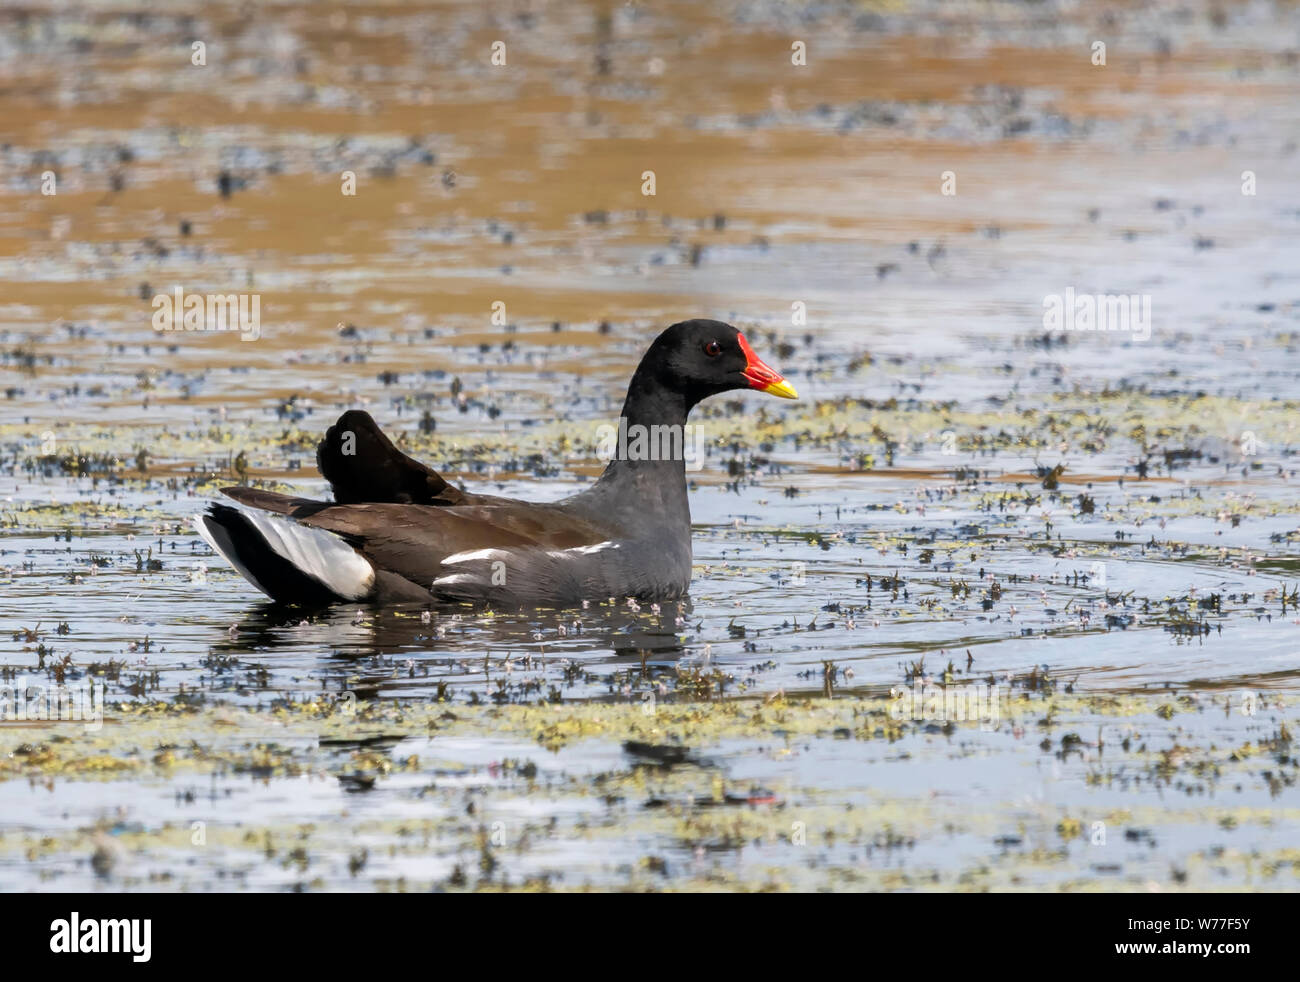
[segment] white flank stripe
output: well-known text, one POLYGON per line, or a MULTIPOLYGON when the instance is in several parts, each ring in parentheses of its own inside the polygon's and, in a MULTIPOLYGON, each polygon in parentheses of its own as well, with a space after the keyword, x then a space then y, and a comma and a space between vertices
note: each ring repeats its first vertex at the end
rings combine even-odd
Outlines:
POLYGON ((559 558, 563 558, 578 555, 588 555, 611 549, 620 549, 619 543, 608 540, 594 545, 576 547, 563 550, 550 550, 549 555, 559 558))
POLYGON ((441 577, 433 581, 433 586, 436 587, 440 585, 452 585, 464 583, 483 583, 482 578, 474 575, 461 573, 441 577))
POLYGON ((496 555, 505 556, 509 555, 503 550, 488 548, 472 551, 461 552, 448 556, 442 560, 442 565, 452 564, 489 559, 496 555))

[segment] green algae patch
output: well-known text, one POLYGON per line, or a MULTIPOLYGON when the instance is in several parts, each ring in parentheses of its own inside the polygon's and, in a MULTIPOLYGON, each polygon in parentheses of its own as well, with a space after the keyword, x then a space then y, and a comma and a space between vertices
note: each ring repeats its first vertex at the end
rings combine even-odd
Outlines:
MULTIPOLYGON (((1133 694, 1009 690, 999 698, 996 715, 941 723, 906 717, 897 700, 907 689, 885 693, 846 694, 833 698, 766 696, 705 702, 513 704, 499 706, 448 704, 435 701, 378 700, 356 703, 328 696, 302 701, 279 700, 271 710, 219 703, 200 705, 182 699, 111 703, 100 728, 71 723, 0 724, 0 739, 10 733, 15 739, 0 762, 1 775, 77 773, 149 767, 237 765, 260 771, 307 751, 375 741, 393 743, 403 739, 479 735, 525 740, 554 753, 589 740, 699 749, 731 740, 757 740, 780 747, 804 738, 896 741, 910 736, 1017 735, 1029 725, 1044 730, 1064 730, 1074 720, 1092 717, 1107 726, 1146 718, 1148 727, 1167 731, 1177 715, 1168 697, 1133 694)), ((1213 752, 1221 763, 1244 762, 1261 753, 1287 755, 1292 731, 1284 719, 1267 739, 1213 752)), ((1068 731, 1058 738, 1063 749, 1100 745, 1068 731)), ((1168 767, 1185 760, 1192 751, 1177 745, 1162 752, 1168 767)), ((1188 700, 1200 712, 1213 711, 1213 703, 1188 700)), ((1129 724, 1122 740, 1132 743, 1134 728, 1129 724)), ((378 766, 372 753, 361 760, 378 766)))
POLYGON ((1267 717, 1246 721, 1251 739, 1223 742, 1214 732, 1223 711, 1213 697, 1182 699, 1172 718, 1161 712, 1171 698, 1163 694, 1064 692, 1034 677, 1035 689, 1008 695, 996 724, 895 719, 890 693, 849 693, 833 698, 748 698, 709 702, 605 703, 469 706, 432 701, 311 699, 280 702, 272 709, 150 701, 112 705, 99 731, 67 723, 0 726, 0 791, 21 781, 55 796, 84 781, 109 782, 138 797, 171 799, 181 815, 142 821, 126 805, 111 813, 88 814, 71 830, 0 827, 0 872, 29 868, 44 882, 77 883, 80 876, 157 889, 195 889, 217 872, 225 889, 271 884, 296 889, 543 891, 601 889, 670 891, 1239 889, 1249 884, 1294 890, 1300 883, 1300 858, 1285 840, 1300 811, 1286 803, 1298 773, 1290 742, 1297 711, 1274 698, 1267 717), (1047 797, 993 797, 979 791, 986 782, 1006 782, 1008 769, 1041 774, 1060 790, 1047 797), (1208 847, 1155 849, 1205 826, 1223 840, 1208 847), (279 818, 287 794, 298 801, 291 823, 279 818))

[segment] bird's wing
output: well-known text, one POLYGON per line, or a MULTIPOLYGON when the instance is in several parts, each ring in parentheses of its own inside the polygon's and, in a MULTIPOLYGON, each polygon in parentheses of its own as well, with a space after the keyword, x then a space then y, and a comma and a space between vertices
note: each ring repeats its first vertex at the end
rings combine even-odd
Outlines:
POLYGON ((609 540, 609 531, 555 506, 503 500, 500 504, 435 507, 385 503, 336 504, 321 508, 314 503, 285 513, 307 525, 332 531, 348 540, 378 567, 426 585, 443 572, 443 561, 451 557, 475 555, 488 559, 488 552, 521 555, 537 550, 555 551, 595 546, 609 540))
POLYGON ((287 515, 293 513, 310 514, 312 510, 328 507, 331 503, 243 486, 231 486, 220 489, 221 493, 243 505, 279 514, 287 515))
POLYGON ((343 504, 383 502, 440 506, 455 506, 466 502, 466 495, 443 479, 437 472, 403 453, 390 441, 367 412, 357 410, 346 411, 328 430, 316 450, 319 471, 331 484, 336 502, 343 504))

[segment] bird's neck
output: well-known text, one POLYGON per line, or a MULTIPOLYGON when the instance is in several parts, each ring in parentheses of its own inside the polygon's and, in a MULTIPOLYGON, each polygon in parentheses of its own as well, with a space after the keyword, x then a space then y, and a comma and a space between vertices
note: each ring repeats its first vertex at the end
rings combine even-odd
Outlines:
POLYGON ((689 528, 690 516, 685 475, 685 459, 692 449, 687 421, 690 407, 685 396, 666 389, 639 369, 630 383, 616 432, 604 431, 603 449, 610 452, 610 462, 592 491, 603 497, 607 495, 630 512, 659 519, 666 529, 689 528))
POLYGON ((650 374, 639 366, 631 379, 621 414, 628 427, 673 426, 684 427, 692 405, 683 394, 666 389, 650 374))

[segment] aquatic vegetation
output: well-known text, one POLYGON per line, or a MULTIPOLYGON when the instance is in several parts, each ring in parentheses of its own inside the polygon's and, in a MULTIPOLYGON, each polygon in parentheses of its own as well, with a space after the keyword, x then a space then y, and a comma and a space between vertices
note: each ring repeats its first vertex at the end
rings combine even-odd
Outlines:
MULTIPOLYGON (((1218 746, 1213 724, 1197 736, 1166 718, 1160 696, 1070 696, 1027 689, 1008 702, 1006 715, 981 752, 1015 761, 1047 754, 1086 782, 1088 792, 1026 810, 1012 835, 994 812, 962 805, 966 793, 955 787, 943 796, 882 794, 864 775, 822 789, 808 780, 850 746, 878 774, 969 754, 978 722, 958 723, 937 736, 925 722, 891 722, 885 697, 744 700, 643 709, 607 704, 478 707, 449 712, 435 703, 383 701, 359 704, 354 716, 314 702, 288 702, 264 711, 218 705, 179 708, 165 702, 117 704, 98 734, 57 723, 30 727, 0 755, 0 796, 5 780, 40 782, 62 797, 83 781, 138 782, 149 797, 170 796, 183 806, 182 818, 142 822, 132 813, 36 839, 29 834, 0 835, 0 881, 7 882, 27 864, 56 880, 76 876, 74 856, 97 853, 93 874, 128 886, 159 862, 171 862, 173 886, 197 885, 184 858, 221 864, 222 876, 322 889, 339 874, 377 889, 693 889, 712 883, 743 889, 800 889, 814 880, 875 889, 1073 888, 1075 858, 1092 852, 1122 884, 1192 890, 1232 885, 1251 875, 1283 888, 1300 876, 1300 863, 1279 837, 1300 811, 1264 804, 1295 783, 1300 764, 1290 753, 1294 708, 1268 737, 1233 748, 1218 746), (230 794, 257 801, 281 786, 334 780, 335 795, 362 795, 374 805, 325 810, 292 825, 277 824, 264 804, 243 815, 229 809, 230 794), (1225 834, 1252 828, 1273 842, 1248 866, 1223 847, 1187 852, 1170 872, 1153 846, 1206 816, 1225 834), (1058 725, 1098 722, 1096 741, 1069 730, 1042 751, 1021 733, 1049 697, 1058 725), (804 760, 800 771, 759 784, 729 775, 757 753, 760 758, 804 760), (1187 807, 1145 805, 1139 789, 1153 784, 1191 799, 1187 807), (551 804, 539 814, 521 818, 510 803, 543 791, 551 804), (996 865, 981 856, 980 840, 1002 852, 996 865), (908 855, 905 873, 894 864, 895 853, 908 855)), ((1188 697, 1191 713, 1214 718, 1211 701, 1188 697)))

